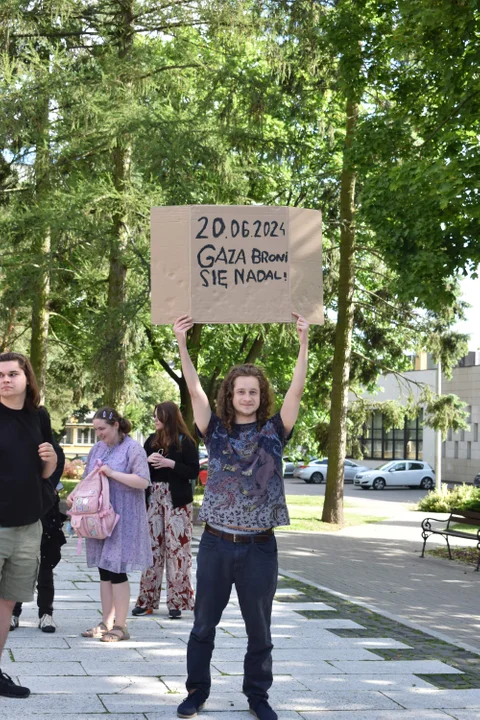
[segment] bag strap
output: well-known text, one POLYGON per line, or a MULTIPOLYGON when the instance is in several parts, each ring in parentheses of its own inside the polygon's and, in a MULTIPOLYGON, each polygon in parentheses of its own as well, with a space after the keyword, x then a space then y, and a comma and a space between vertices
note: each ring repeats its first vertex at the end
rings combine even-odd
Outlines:
POLYGON ((101 483, 101 489, 103 501, 103 505, 106 511, 110 506, 109 482, 105 474, 99 471, 99 476, 101 483))

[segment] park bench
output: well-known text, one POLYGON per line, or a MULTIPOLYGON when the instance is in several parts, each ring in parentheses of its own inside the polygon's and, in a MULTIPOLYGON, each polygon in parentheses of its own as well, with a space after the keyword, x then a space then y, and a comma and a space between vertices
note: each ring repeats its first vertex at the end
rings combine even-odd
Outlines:
POLYGON ((476 570, 478 572, 480 565, 480 512, 476 512, 468 510, 461 510, 453 509, 447 521, 433 518, 425 518, 422 522, 422 536, 424 540, 421 557, 424 557, 426 541, 431 535, 438 534, 445 538, 447 545, 450 559, 452 559, 449 537, 453 537, 465 539, 476 542, 479 553, 476 570), (466 525, 470 525, 477 528, 476 533, 467 533, 452 527, 459 524, 466 525), (433 526, 432 523, 438 523, 443 525, 443 527, 433 526))

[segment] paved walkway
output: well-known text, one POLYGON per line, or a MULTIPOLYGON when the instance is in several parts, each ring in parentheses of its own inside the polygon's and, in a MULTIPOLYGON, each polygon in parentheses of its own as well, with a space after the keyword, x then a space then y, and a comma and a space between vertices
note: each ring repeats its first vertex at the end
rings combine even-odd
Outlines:
MULTIPOLYGON (((292 572, 304 579, 335 591, 380 610, 469 644, 480 651, 480 620, 479 613, 480 573, 470 566, 432 556, 420 557, 423 542, 421 538, 421 519, 433 513, 408 512, 404 510, 387 521, 350 527, 336 533, 278 533, 280 553, 280 566, 286 571, 292 572)), ((426 547, 445 546, 445 540, 430 538, 426 547)), ((434 517, 443 517, 435 512, 434 517)))
MULTIPOLYGON (((480 716, 480 656, 434 638, 341 597, 283 574, 274 605, 273 621, 275 681, 270 698, 281 720, 444 720, 477 720, 480 716)), ((191 626, 191 613, 185 613, 181 621, 169 621, 165 606, 153 616, 129 619, 132 640, 111 645, 79 637, 80 631, 98 622, 100 606, 98 577, 76 553, 76 540, 70 540, 56 574, 56 634, 43 634, 36 626, 36 609, 33 604, 26 606, 18 629, 9 636, 1 668, 33 691, 27 700, 0 699, 0 717, 28 720, 157 720, 175 717, 176 706, 184 696, 186 644, 191 626)), ((214 687, 201 719, 247 720, 247 699, 241 694, 242 662, 246 640, 237 600, 233 595, 218 628, 212 667, 214 687)), ((344 591, 349 589, 348 571, 342 568, 350 548, 357 544, 343 533, 332 536, 281 536, 281 564, 288 562, 301 576, 319 571, 329 588, 339 582, 344 591)), ((353 555, 350 564, 350 583, 355 593, 363 577, 369 579, 364 597, 375 596, 370 587, 391 557, 379 541, 371 541, 375 564, 364 559, 368 553, 353 555)), ((429 559, 421 567, 434 578, 445 571, 429 559)), ((132 605, 138 589, 138 574, 132 577, 132 605)), ((400 546, 394 550, 396 565, 403 559, 400 546)), ((418 583, 426 586, 418 566, 418 583)), ((369 545, 369 538, 363 538, 359 545, 369 545)))

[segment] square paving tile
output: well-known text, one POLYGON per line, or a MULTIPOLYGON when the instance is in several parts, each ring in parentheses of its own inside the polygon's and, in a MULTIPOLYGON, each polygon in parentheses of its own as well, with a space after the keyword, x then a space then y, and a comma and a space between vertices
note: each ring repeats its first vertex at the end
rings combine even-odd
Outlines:
POLYGON ((406 691, 394 691, 386 690, 385 694, 399 704, 407 709, 424 709, 457 708, 461 709, 474 708, 478 708, 478 716, 480 719, 480 689, 450 690, 445 690, 418 688, 413 688, 406 691))
POLYGON ((340 670, 348 674, 369 674, 376 675, 381 673, 390 674, 396 673, 401 674, 461 674, 461 671, 442 662, 438 661, 425 660, 413 661, 384 661, 373 661, 366 663, 351 661, 333 661, 332 664, 340 670))
MULTIPOLYGON (((8 698, 0 698, 0 717, 6 720, 12 718, 21 718, 21 720, 25 720, 25 714, 30 707, 36 718, 40 714, 67 716, 84 714, 99 713, 105 713, 105 708, 97 695, 93 694, 76 695, 66 694, 51 694, 31 695, 28 699, 21 701, 8 698)), ((43 677, 42 682, 45 686, 45 680, 43 677)))
POLYGON ((302 712, 300 716, 306 720, 449 720, 443 712, 427 710, 411 712, 399 709, 390 711, 383 710, 379 711, 357 711, 353 713, 349 711, 329 712, 302 712))

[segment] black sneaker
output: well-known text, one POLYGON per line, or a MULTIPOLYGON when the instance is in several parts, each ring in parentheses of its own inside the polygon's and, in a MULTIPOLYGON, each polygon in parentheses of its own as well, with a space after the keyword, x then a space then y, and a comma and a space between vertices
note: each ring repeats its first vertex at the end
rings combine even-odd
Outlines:
POLYGON ((10 627, 9 630, 12 631, 19 627, 19 618, 16 616, 12 615, 10 623, 10 627))
POLYGON ((43 631, 41 632, 50 633, 54 633, 56 630, 56 626, 51 615, 44 613, 40 619, 38 627, 43 631))
POLYGON ((207 697, 203 691, 199 689, 197 689, 189 694, 181 704, 177 707, 177 716, 181 718, 192 718, 197 716, 197 712, 203 708, 206 701, 207 697))
POLYGON ((170 609, 169 612, 169 618, 172 619, 177 619, 181 618, 182 615, 181 610, 174 609, 170 609))
POLYGON ((152 614, 153 610, 139 606, 135 606, 132 611, 132 615, 134 616, 138 616, 146 614, 152 614))
POLYGON ((30 689, 15 684, 10 676, 0 670, 0 696, 10 697, 15 698, 27 698, 30 694, 30 689))
POLYGON ((266 699, 262 699, 258 701, 253 703, 249 703, 250 713, 255 716, 259 720, 278 720, 278 717, 274 710, 271 707, 266 699))

